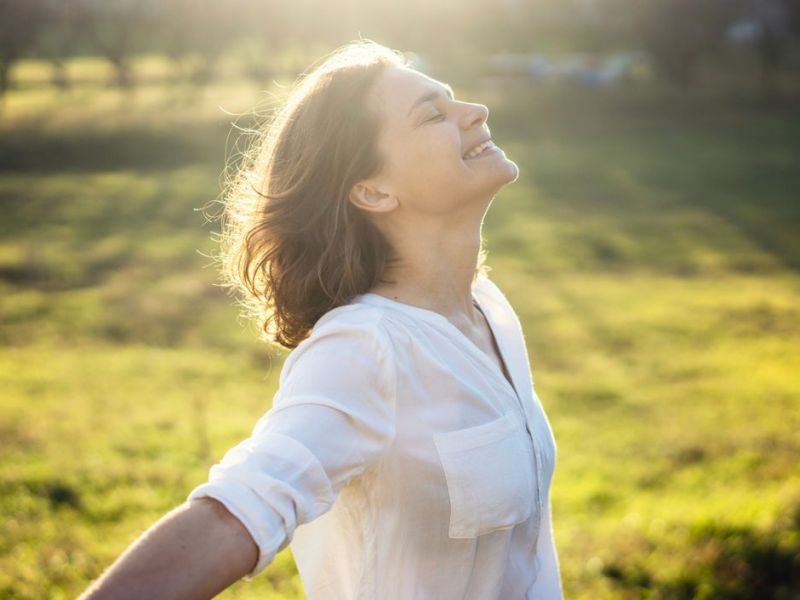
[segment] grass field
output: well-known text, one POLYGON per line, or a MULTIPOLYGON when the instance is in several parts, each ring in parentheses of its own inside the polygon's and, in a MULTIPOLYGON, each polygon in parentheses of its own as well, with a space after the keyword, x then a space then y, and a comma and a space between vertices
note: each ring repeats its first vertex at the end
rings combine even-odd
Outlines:
MULTIPOLYGON (((492 276, 508 295, 523 321, 537 390, 547 410, 559 446, 552 505, 566 598, 800 598, 800 118, 787 107, 715 91, 680 92, 648 85, 628 90, 531 89, 523 88, 455 90, 490 107, 492 134, 521 168, 520 180, 497 195, 485 225, 492 276)), ((209 257, 214 227, 197 210, 218 195, 232 118, 219 109, 240 112, 266 96, 255 87, 235 80, 198 92, 149 81, 128 98, 88 78, 66 95, 43 84, 41 66, 32 62, 18 68, 19 86, 6 97, 0 117, 0 506, 0 598, 73 598, 150 524, 185 498, 227 448, 247 436, 256 420, 269 408, 284 354, 261 344, 216 281, 209 257)), ((302 598, 302 587, 288 547, 256 581, 234 584, 220 598, 302 598)), ((74 67, 90 74, 98 67, 87 61, 74 67)))

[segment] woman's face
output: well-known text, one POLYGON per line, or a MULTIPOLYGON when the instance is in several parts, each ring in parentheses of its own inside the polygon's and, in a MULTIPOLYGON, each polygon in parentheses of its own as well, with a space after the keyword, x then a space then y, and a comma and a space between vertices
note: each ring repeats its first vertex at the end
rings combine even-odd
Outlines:
POLYGON ((491 136, 487 124, 488 110, 484 105, 454 100, 449 86, 412 69, 400 67, 388 67, 376 82, 370 99, 383 121, 378 143, 386 162, 383 172, 370 180, 378 199, 371 205, 382 204, 381 210, 393 210, 399 206, 404 211, 455 217, 459 212, 482 215, 495 194, 503 185, 515 181, 519 175, 518 168, 499 147, 492 147, 475 157, 465 157, 471 150, 491 136))

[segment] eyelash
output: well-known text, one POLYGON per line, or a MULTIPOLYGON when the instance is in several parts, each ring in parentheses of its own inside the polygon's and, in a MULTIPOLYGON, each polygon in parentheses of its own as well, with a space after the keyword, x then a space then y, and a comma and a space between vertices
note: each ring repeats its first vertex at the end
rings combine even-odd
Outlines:
POLYGON ((437 114, 437 115, 426 120, 426 122, 434 121, 440 118, 444 118, 446 116, 443 114, 437 114))

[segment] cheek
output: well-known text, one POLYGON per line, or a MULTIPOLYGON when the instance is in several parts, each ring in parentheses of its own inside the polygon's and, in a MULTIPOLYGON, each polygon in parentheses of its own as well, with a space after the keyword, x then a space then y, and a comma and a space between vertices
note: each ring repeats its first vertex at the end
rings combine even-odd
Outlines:
POLYGON ((418 190, 440 189, 443 184, 451 183, 456 174, 460 172, 463 166, 458 151, 445 141, 439 140, 429 140, 425 143, 419 145, 402 157, 402 168, 405 179, 402 184, 407 187, 413 187, 418 190))
POLYGON ((407 148, 399 157, 405 173, 414 175, 444 173, 452 170, 455 165, 456 169, 462 162, 460 155, 460 148, 457 143, 441 135, 432 135, 421 139, 411 147, 407 148))
POLYGON ((460 156, 460 142, 439 132, 431 132, 431 135, 421 136, 410 143, 393 147, 389 158, 391 176, 406 198, 428 198, 433 195, 440 196, 443 189, 451 190, 465 175, 466 166, 460 156))

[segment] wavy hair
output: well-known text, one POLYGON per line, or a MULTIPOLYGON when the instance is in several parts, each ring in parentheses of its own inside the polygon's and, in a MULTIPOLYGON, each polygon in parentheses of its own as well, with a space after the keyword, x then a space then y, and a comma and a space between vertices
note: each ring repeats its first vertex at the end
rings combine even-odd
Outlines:
MULTIPOLYGON (((367 291, 380 281, 386 265, 396 260, 388 241, 363 212, 349 201, 349 194, 354 184, 381 171, 385 163, 377 144, 382 119, 367 105, 367 96, 379 75, 389 66, 412 67, 409 56, 370 40, 362 39, 343 45, 301 73, 284 102, 256 132, 255 142, 247 149, 231 183, 223 191, 219 259, 223 285, 239 292, 245 314, 259 321, 262 339, 292 349, 308 336, 316 321, 331 309, 348 303, 354 296, 367 291)), ((482 269, 485 254, 482 243, 477 272, 482 269)))

